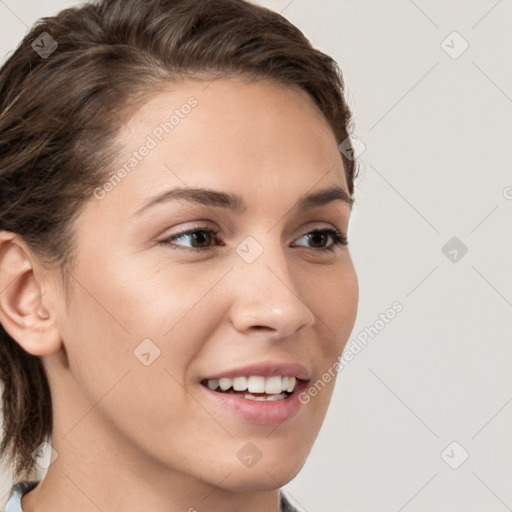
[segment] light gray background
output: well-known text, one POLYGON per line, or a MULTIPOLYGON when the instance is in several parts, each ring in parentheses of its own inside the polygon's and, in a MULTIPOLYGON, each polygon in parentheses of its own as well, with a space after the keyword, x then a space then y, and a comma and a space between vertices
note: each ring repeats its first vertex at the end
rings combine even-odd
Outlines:
MULTIPOLYGON (((360 283, 360 306, 352 340, 398 300, 405 308, 341 371, 330 409, 309 459, 298 477, 284 488, 307 512, 374 511, 473 511, 500 512, 512 509, 512 371, 512 187, 512 81, 512 0, 418 0, 267 0, 258 2, 283 14, 309 37, 315 46, 332 55, 342 67, 356 122, 355 135, 367 146, 360 158, 361 171, 349 236, 360 283), (468 253, 453 263, 441 249, 454 236, 468 247, 468 253), (470 45, 457 59, 453 58, 463 43, 455 31, 470 45), (456 469, 449 467, 458 465, 466 451, 470 457, 456 469)), ((37 17, 55 13, 77 1, 0 0, 0 57, 5 59, 37 17)), ((4 496, 11 482, 5 476, 1 481, 0 496, 4 496)))

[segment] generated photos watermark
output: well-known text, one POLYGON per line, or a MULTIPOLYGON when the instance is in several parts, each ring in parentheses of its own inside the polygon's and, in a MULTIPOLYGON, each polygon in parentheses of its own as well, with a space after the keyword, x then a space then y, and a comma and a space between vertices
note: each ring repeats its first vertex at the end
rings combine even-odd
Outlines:
POLYGON ((331 380, 335 379, 336 375, 353 360, 355 356, 361 352, 368 344, 370 340, 374 339, 403 309, 403 305, 399 301, 395 301, 385 312, 380 314, 377 320, 371 325, 366 327, 355 336, 346 346, 342 354, 322 375, 319 379, 299 394, 299 400, 302 404, 306 404, 310 402, 312 397, 315 397, 331 380))
POLYGON ((120 168, 116 171, 100 186, 95 188, 93 194, 96 199, 101 200, 105 198, 107 193, 111 191, 142 161, 164 140, 165 136, 171 133, 191 112, 198 104, 197 98, 191 97, 186 102, 179 107, 181 108, 176 108, 173 113, 168 119, 163 121, 148 134, 143 144, 135 151, 132 154, 120 168))

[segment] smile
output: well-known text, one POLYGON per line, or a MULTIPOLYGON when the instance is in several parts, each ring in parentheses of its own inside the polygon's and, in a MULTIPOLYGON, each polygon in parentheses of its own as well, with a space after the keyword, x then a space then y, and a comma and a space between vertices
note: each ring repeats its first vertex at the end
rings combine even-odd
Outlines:
POLYGON ((219 379, 205 379, 200 383, 213 391, 229 394, 235 394, 247 400, 260 401, 273 401, 284 400, 294 391, 296 384, 296 378, 292 376, 272 376, 266 378, 262 376, 254 375, 249 377, 243 376, 232 378, 222 377, 219 379))
POLYGON ((308 386, 308 381, 288 376, 276 376, 264 377, 260 375, 252 375, 240 377, 203 379, 200 383, 206 400, 210 402, 217 409, 219 414, 254 424, 261 425, 276 425, 294 418, 300 411, 303 405, 299 399, 300 394, 308 386))

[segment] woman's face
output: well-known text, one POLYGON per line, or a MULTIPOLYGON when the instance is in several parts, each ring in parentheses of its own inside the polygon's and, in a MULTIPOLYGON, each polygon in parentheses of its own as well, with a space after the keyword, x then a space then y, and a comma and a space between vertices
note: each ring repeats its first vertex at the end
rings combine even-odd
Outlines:
POLYGON ((334 230, 347 235, 350 211, 347 184, 336 140, 327 122, 306 94, 266 82, 252 83, 226 78, 212 82, 186 81, 153 95, 128 121, 118 137, 125 147, 114 170, 125 169, 106 177, 76 221, 76 265, 71 273, 72 301, 66 308, 63 299, 57 316, 64 349, 60 358, 44 358, 55 397, 55 431, 53 447, 99 457, 108 467, 129 466, 143 479, 155 474, 178 474, 230 490, 259 490, 277 488, 292 479, 303 465, 324 418, 335 381, 326 377, 315 397, 298 396, 332 369, 354 327, 359 289, 348 247, 335 243, 334 230), (218 384, 225 387, 234 385, 243 391, 213 389, 218 384), (340 190, 318 195, 329 188, 340 190))

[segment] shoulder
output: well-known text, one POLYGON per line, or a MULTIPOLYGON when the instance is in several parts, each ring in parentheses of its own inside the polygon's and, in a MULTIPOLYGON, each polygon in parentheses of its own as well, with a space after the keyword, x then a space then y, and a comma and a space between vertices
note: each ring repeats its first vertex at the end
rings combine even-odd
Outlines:
POLYGON ((22 512, 21 505, 21 497, 27 492, 31 490, 36 487, 39 481, 30 481, 26 480, 14 484, 11 489, 8 500, 2 512, 22 512))
MULTIPOLYGON (((1 512, 22 512, 21 505, 21 497, 27 492, 33 489, 40 481, 22 481, 13 485, 7 502, 3 511, 1 512)), ((283 491, 281 489, 279 494, 281 511, 284 512, 302 512, 292 505, 283 491)))
POLYGON ((303 510, 298 508, 291 504, 288 498, 283 490, 281 489, 279 493, 280 505, 280 512, 303 512, 303 510))

